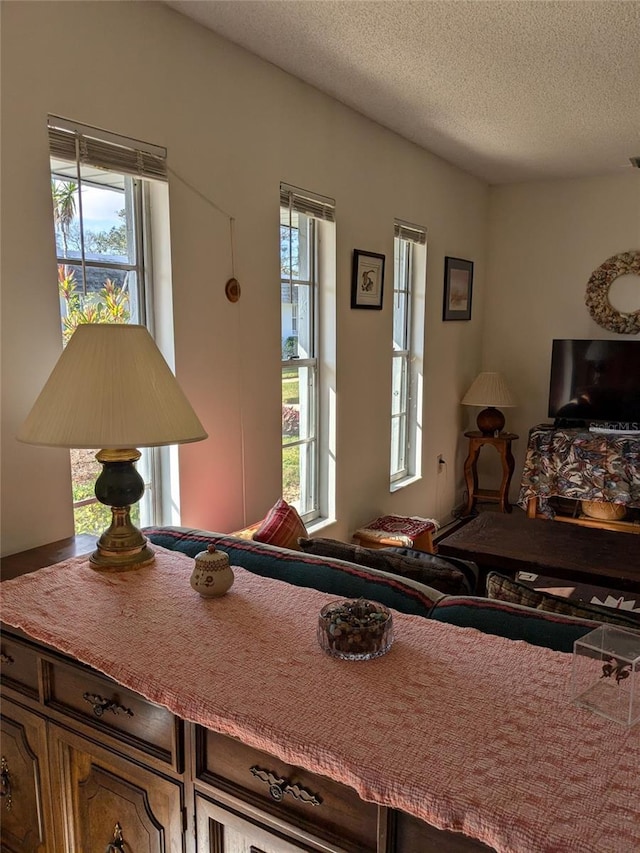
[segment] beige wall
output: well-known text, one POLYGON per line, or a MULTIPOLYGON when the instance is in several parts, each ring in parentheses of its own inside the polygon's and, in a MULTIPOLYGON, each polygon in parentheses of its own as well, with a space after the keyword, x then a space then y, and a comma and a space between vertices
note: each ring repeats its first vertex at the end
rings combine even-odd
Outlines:
POLYGON ((169 148, 171 225, 177 375, 209 433, 208 441, 180 449, 182 523, 226 531, 261 517, 280 493, 278 184, 281 180, 334 197, 337 204, 337 292, 338 522, 327 533, 342 537, 380 511, 445 516, 459 498, 462 413, 458 400, 480 363, 489 192, 485 185, 166 8, 153 3, 2 3, 2 553, 9 553, 69 535, 72 531, 67 452, 22 446, 13 437, 60 352, 48 168, 46 118, 50 112, 169 148), (428 263, 423 473, 422 481, 392 495, 388 489, 392 226, 394 215, 428 228, 428 263), (386 298, 382 313, 350 310, 351 252, 356 247, 387 254, 386 298), (441 323, 443 256, 470 258, 476 262, 473 320, 468 323, 441 323), (242 300, 235 306, 224 300, 224 283, 231 274, 228 222, 206 198, 236 218, 236 274, 242 285, 242 300), (445 473, 435 475, 438 453, 449 462, 445 473))
MULTIPOLYGON (((483 361, 486 369, 497 369, 503 372, 519 401, 518 408, 506 410, 507 427, 521 436, 515 444, 516 466, 511 497, 517 497, 517 483, 524 461, 528 430, 536 424, 551 421, 547 416, 551 346, 553 338, 639 339, 630 335, 619 335, 601 328, 591 317, 585 305, 586 286, 593 271, 612 255, 640 247, 640 172, 629 167, 621 167, 619 176, 534 183, 492 188, 490 206, 489 258, 483 342, 483 361)), ((637 277, 629 276, 619 282, 626 287, 617 295, 616 309, 626 311, 638 310, 640 299, 637 277)))

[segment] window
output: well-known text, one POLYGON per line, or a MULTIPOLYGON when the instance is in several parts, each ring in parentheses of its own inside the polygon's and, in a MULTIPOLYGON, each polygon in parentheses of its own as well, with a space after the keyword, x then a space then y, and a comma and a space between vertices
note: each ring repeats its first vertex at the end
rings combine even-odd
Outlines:
POLYGON ((426 232, 422 228, 396 220, 394 227, 394 255, 391 426, 391 454, 390 477, 392 487, 396 487, 405 480, 420 475, 420 432, 419 413, 421 409, 422 348, 421 343, 424 330, 424 282, 426 267, 426 232))
MULTIPOLYGON (((132 323, 150 325, 153 315, 150 258, 150 179, 165 179, 165 154, 164 150, 49 116, 51 184, 57 263, 57 276, 63 341, 66 345, 77 325, 85 323, 132 323)), ((75 533, 98 533, 110 524, 110 510, 98 502, 94 494, 94 484, 101 467, 94 457, 96 450, 72 450, 71 457, 75 533)), ((145 481, 145 496, 132 510, 133 522, 138 525, 155 524, 159 481, 159 451, 143 450, 138 467, 145 481)))
POLYGON ((328 406, 321 404, 327 393, 327 381, 323 377, 323 367, 330 358, 331 345, 325 345, 328 337, 322 330, 321 317, 333 326, 330 318, 336 314, 328 295, 335 278, 334 235, 334 202, 282 184, 280 189, 281 325, 282 392, 282 493, 285 500, 295 506, 305 522, 329 513, 328 437, 329 433, 328 406))

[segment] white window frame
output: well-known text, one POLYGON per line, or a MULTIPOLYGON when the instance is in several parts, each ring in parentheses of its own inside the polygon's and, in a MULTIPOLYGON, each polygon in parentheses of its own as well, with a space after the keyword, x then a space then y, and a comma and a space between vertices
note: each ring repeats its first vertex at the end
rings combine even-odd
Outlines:
MULTIPOLYGON (((165 210, 154 217, 151 208, 151 196, 166 198, 166 188, 162 195, 151 185, 166 181, 166 149, 52 116, 48 116, 50 157, 58 165, 50 169, 51 179, 68 179, 77 183, 79 199, 83 185, 91 184, 91 179, 81 173, 92 167, 102 171, 96 183, 109 185, 105 178, 109 173, 124 179, 125 206, 132 210, 135 263, 125 264, 104 259, 92 260, 85 257, 83 233, 84 225, 81 201, 76 212, 81 232, 80 258, 56 253, 57 265, 82 267, 84 284, 84 270, 91 267, 104 269, 127 270, 136 272, 135 318, 131 321, 146 325, 153 336, 155 312, 153 296, 152 258, 155 254, 152 245, 152 235, 168 229, 168 205, 157 204, 165 210), (164 215, 166 223, 160 221, 164 215)), ((157 524, 168 518, 168 523, 179 523, 179 517, 164 511, 173 501, 164 495, 163 470, 172 472, 165 478, 168 487, 177 474, 175 459, 171 459, 165 448, 143 448, 138 466, 145 482, 145 492, 139 503, 141 526, 157 524)), ((82 506, 98 503, 96 497, 73 502, 74 511, 82 506)), ((163 350, 166 358, 167 343, 165 335, 163 350)), ((173 341, 170 341, 171 354, 167 359, 171 364, 173 341)))
POLYGON ((424 306, 426 267, 426 229, 400 220, 394 220, 394 260, 392 350, 390 476, 390 486, 393 491, 421 477, 423 344, 424 336, 424 306))
MULTIPOLYGON (((335 407, 328 404, 333 394, 328 377, 335 374, 335 236, 333 200, 286 184, 280 184, 280 224, 291 227, 296 218, 306 226, 300 233, 300 250, 304 249, 306 261, 298 279, 281 272, 280 290, 281 296, 283 356, 281 362, 282 374, 294 367, 299 371, 299 439, 285 441, 284 432, 281 447, 284 475, 284 455, 288 449, 299 447, 299 467, 300 499, 292 501, 306 524, 333 516, 335 508, 335 448, 332 444, 334 434, 335 407), (303 352, 290 358, 284 358, 285 318, 284 305, 296 302, 284 303, 282 295, 294 287, 308 288, 308 322, 304 322, 300 315, 291 326, 297 337, 306 329, 308 336, 303 352), (306 383, 301 381, 306 374, 306 383)), ((291 310, 290 322, 296 312, 291 310)))

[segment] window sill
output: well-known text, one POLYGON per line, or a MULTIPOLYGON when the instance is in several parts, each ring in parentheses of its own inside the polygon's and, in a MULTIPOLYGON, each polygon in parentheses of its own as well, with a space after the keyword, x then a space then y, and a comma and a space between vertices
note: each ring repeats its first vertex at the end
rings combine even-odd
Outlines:
POLYGON ((421 475, 411 475, 413 476, 406 477, 401 480, 396 481, 390 484, 390 492, 392 493, 400 490, 408 486, 420 481, 422 479, 421 475))
POLYGON ((336 519, 332 518, 318 518, 306 524, 307 532, 311 535, 316 534, 328 527, 336 523, 336 519))

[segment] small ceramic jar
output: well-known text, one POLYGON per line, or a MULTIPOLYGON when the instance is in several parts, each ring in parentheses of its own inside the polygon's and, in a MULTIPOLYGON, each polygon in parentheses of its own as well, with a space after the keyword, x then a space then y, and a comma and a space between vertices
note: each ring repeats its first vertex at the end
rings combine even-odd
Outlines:
POLYGON ((226 553, 216 550, 215 545, 211 544, 206 550, 196 555, 194 568, 190 579, 190 583, 193 589, 204 597, 216 597, 224 595, 234 582, 234 576, 229 564, 229 559, 226 553))

